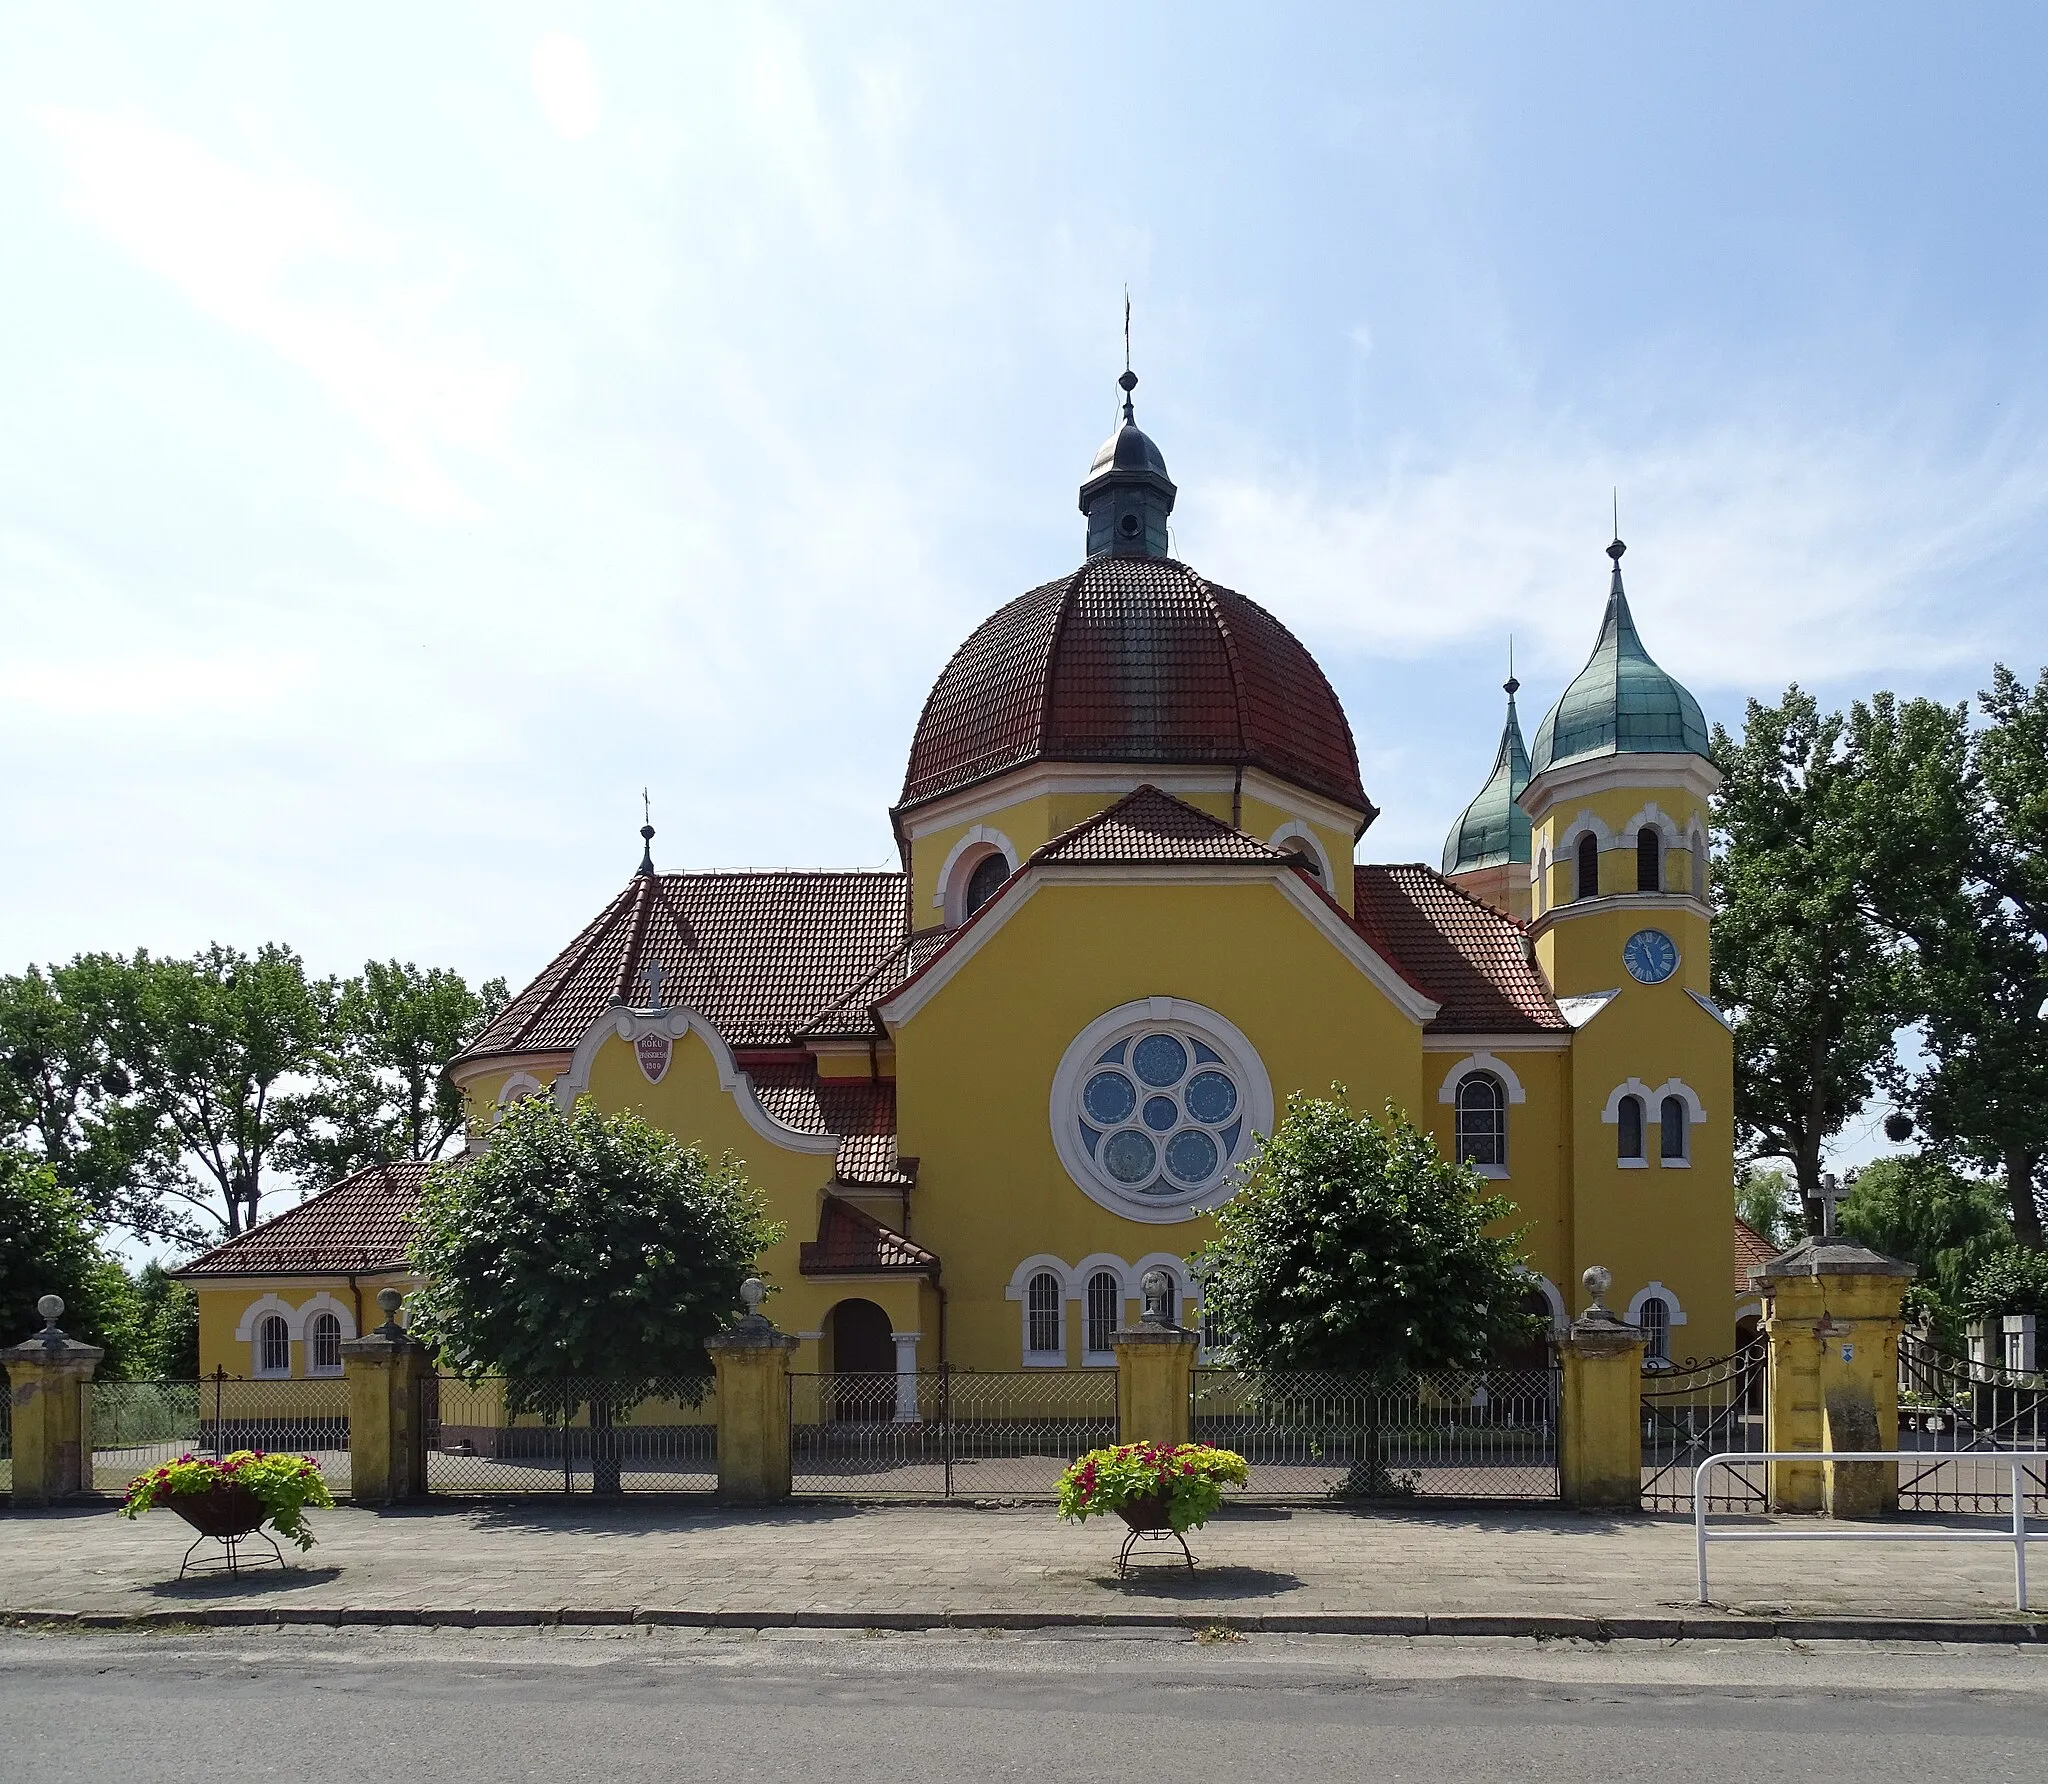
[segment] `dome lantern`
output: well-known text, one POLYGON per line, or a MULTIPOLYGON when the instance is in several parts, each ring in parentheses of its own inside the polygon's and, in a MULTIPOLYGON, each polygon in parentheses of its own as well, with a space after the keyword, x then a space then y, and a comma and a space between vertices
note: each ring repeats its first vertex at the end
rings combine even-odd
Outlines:
POLYGON ((1079 492, 1079 507, 1087 517, 1086 551, 1090 557, 1108 554, 1123 557, 1169 557, 1168 523, 1177 493, 1158 447, 1135 423, 1132 394, 1138 379, 1128 366, 1118 381, 1124 393, 1121 423, 1115 433, 1099 448, 1079 492))

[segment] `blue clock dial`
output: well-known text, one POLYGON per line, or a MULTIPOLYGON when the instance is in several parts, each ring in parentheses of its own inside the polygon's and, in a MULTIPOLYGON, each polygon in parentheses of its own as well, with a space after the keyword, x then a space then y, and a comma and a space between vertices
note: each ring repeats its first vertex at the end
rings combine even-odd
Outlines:
POLYGON ((1679 965, 1679 952, 1671 938, 1658 929, 1643 929, 1630 936, 1623 947, 1623 963, 1632 977, 1643 984, 1657 984, 1669 978, 1679 965))

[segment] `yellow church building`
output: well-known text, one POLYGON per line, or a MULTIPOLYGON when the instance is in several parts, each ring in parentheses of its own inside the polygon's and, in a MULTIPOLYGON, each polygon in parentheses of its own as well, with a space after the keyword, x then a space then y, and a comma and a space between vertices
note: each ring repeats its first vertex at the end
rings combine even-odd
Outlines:
MULTIPOLYGON (((1134 417, 1127 371, 1122 421, 1081 484, 1085 561, 998 610, 952 655, 924 703, 893 818, 900 872, 658 872, 648 842, 638 872, 451 1067, 484 1144, 497 1110, 522 1095, 586 1096, 740 1160, 789 1236, 760 1262, 778 1325, 800 1336, 797 1370, 1105 1368, 1150 1266, 1169 1273, 1182 1320, 1201 1325, 1201 1290, 1186 1264, 1290 1093, 1344 1085, 1355 1107, 1396 1103, 1515 1203, 1539 1300, 1557 1324, 1587 1265, 1612 1269, 1615 1308, 1643 1327, 1652 1353, 1719 1355, 1734 1341, 1731 1033, 1709 996, 1708 803, 1718 779, 1699 706, 1644 650, 1623 591, 1619 539, 1594 652, 1524 748, 1513 682, 1493 775, 1451 829, 1440 869, 1353 859, 1374 817, 1346 713, 1311 655, 1272 613, 1167 554, 1176 485, 1134 417)), ((423 1166, 364 1172, 207 1254, 185 1272, 201 1294, 202 1369, 245 1375, 328 1374, 381 1286, 404 1283, 404 1235, 423 1166)))

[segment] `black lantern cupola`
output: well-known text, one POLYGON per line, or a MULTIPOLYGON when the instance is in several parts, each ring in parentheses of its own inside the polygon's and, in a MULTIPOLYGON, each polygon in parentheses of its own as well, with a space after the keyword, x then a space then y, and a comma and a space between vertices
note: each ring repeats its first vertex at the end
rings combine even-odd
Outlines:
POLYGON ((1128 366, 1118 381, 1124 393, 1121 425, 1098 451, 1079 493, 1079 506, 1087 518, 1087 554, 1163 558, 1169 556, 1168 523, 1177 493, 1157 445, 1136 425, 1131 394, 1138 380, 1128 366))

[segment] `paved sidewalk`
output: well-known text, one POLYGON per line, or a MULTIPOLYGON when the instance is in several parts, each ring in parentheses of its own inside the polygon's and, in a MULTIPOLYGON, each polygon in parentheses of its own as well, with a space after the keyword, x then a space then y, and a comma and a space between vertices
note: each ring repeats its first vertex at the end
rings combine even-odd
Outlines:
MULTIPOLYGON (((174 1580, 190 1531, 166 1511, 130 1522, 99 1505, 0 1515, 0 1613, 54 1612, 114 1617, 231 1609, 258 1615, 437 1612, 459 1621, 579 1615, 761 1623, 793 1618, 876 1624, 1227 1619, 1274 1628, 1324 1626, 1335 1616, 1388 1618, 1390 1629, 1479 1629, 1500 1618, 1503 1634, 1530 1627, 1594 1633, 1593 1619, 1648 1635, 1706 1615, 1693 1602, 1693 1530, 1683 1519, 1578 1515, 1552 1508, 1230 1509, 1191 1540, 1203 1564, 1192 1577, 1152 1544, 1128 1582, 1113 1576, 1120 1524, 1061 1525, 1048 1507, 794 1505, 752 1512, 657 1500, 605 1504, 575 1501, 452 1502, 382 1513, 345 1506, 312 1515, 320 1543, 290 1571, 174 1580)), ((1870 1543, 1748 1544, 1713 1550, 1713 1584, 1721 1611, 1752 1620, 1825 1617, 2015 1621, 2009 1547, 1870 1543)))

